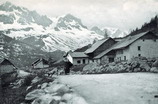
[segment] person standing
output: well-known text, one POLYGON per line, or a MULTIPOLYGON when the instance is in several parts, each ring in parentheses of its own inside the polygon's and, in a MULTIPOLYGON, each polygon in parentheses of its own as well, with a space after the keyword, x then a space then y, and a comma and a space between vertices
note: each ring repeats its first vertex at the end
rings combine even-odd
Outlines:
POLYGON ((71 68, 73 64, 70 62, 66 56, 64 56, 64 65, 65 63, 64 67, 65 75, 68 75, 70 72, 70 68, 71 68))

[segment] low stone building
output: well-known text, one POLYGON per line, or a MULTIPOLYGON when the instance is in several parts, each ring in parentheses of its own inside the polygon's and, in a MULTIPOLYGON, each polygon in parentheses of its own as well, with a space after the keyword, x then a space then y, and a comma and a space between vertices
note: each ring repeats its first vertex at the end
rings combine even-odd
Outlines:
POLYGON ((32 68, 35 69, 48 68, 49 66, 49 65, 48 61, 42 58, 40 58, 38 59, 32 63, 32 68))
POLYGON ((115 40, 111 38, 106 38, 108 39, 103 39, 98 41, 91 46, 90 48, 85 51, 85 54, 87 54, 90 60, 90 62, 94 62, 94 60, 95 62, 94 57, 98 55, 104 51, 108 49, 116 43, 116 41, 115 40))
POLYGON ((17 69, 16 68, 12 62, 7 59, 3 59, 0 63, 0 76, 4 74, 13 72, 17 69))
POLYGON ((69 54, 68 52, 66 56, 69 61, 74 65, 88 64, 89 62, 89 60, 88 55, 87 55, 83 52, 69 52, 69 54))

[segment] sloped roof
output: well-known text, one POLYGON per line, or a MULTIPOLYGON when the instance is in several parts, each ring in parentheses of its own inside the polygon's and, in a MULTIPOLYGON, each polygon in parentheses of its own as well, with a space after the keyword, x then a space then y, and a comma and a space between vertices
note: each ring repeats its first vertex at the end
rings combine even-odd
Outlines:
POLYGON ((87 55, 83 52, 74 52, 70 54, 73 58, 82 58, 80 57, 84 58, 82 57, 88 57, 88 55, 87 55))
POLYGON ((91 47, 91 44, 89 44, 81 48, 76 49, 74 52, 84 52, 89 48, 91 47))
POLYGON ((37 59, 36 61, 32 63, 32 65, 36 65, 42 61, 44 65, 45 64, 48 64, 48 61, 42 58, 37 59))
POLYGON ((0 65, 13 65, 15 67, 13 63, 12 63, 7 59, 3 59, 5 60, 1 60, 0 65))
POLYGON ((85 53, 92 53, 93 52, 100 46, 105 42, 111 38, 107 38, 109 39, 104 39, 100 40, 93 44, 90 48, 85 51, 85 53))
POLYGON ((119 42, 118 43, 115 47, 112 48, 114 49, 118 49, 126 47, 131 44, 138 39, 148 33, 149 32, 144 32, 133 36, 129 36, 121 41, 119 42))
MULTIPOLYGON (((93 58, 97 58, 95 59, 100 58, 109 52, 113 50, 124 48, 128 46, 134 42, 138 39, 150 32, 149 30, 148 32, 144 32, 133 36, 129 36, 127 37, 121 41, 115 44, 110 48, 104 51, 100 54, 93 58)), ((152 33, 152 32, 151 31, 151 33, 152 33)))
MULTIPOLYGON (((112 47, 104 51, 95 57, 93 58, 96 59, 101 58, 102 57, 109 52, 113 50, 113 45, 112 47)), ((115 45, 114 44, 114 46, 115 46, 115 45)))

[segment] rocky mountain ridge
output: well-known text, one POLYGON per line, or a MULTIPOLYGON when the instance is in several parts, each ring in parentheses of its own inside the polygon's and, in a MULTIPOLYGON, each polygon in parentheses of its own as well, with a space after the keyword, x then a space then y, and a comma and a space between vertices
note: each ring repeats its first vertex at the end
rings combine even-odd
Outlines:
MULTIPOLYGON (((69 14, 55 18, 50 18, 46 16, 43 16, 39 14, 35 11, 31 11, 26 8, 18 6, 16 6, 9 2, 3 3, 5 4, 0 5, 0 30, 4 32, 5 34, 6 35, 31 45, 39 48, 44 51, 48 52, 52 52, 56 50, 60 50, 65 51, 74 50, 76 49, 87 45, 93 43, 93 40, 99 39, 103 38, 102 34, 97 33, 96 31, 92 31, 87 28, 82 22, 80 19, 70 14, 69 14)), ((109 33, 110 31, 110 27, 109 29, 109 33)))

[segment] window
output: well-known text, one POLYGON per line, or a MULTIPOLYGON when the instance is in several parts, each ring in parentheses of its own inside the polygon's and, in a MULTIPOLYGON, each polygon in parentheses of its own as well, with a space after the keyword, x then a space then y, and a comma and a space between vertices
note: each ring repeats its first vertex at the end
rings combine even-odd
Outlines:
POLYGON ((141 54, 138 54, 139 57, 141 57, 141 54))
POLYGON ((4 42, 3 39, 0 39, 0 42, 4 42))
POLYGON ((121 57, 118 57, 118 61, 121 61, 121 57))
POLYGON ((83 59, 83 64, 85 64, 85 59, 83 59))
POLYGON ((80 64, 82 62, 79 60, 77 60, 77 63, 80 64))
POLYGON ((138 51, 141 51, 141 46, 138 46, 138 51))
POLYGON ((124 60, 126 60, 126 56, 124 56, 124 60))
POLYGON ((123 54, 123 50, 118 50, 118 54, 123 54))
POLYGON ((156 39, 154 39, 154 42, 156 42, 156 39))
POLYGON ((145 41, 145 39, 141 39, 144 41, 145 41))
POLYGON ((114 62, 114 58, 109 58, 109 62, 114 62))

